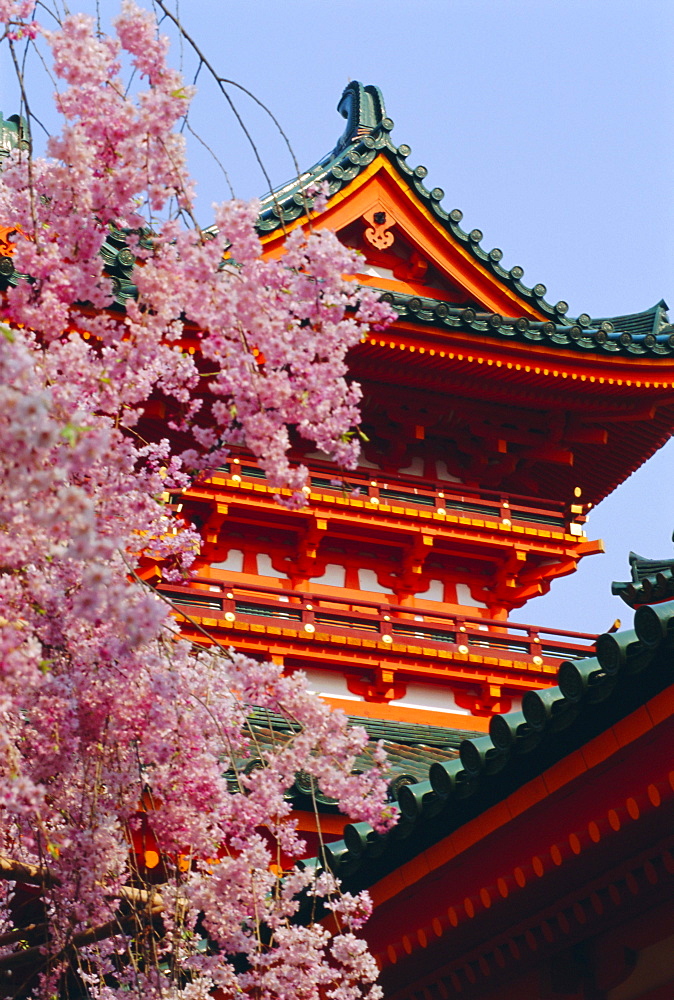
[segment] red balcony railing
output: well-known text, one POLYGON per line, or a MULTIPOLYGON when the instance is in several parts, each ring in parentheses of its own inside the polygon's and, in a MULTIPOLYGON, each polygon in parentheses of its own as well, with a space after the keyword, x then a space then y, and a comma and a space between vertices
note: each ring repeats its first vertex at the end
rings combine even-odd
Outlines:
POLYGON ((321 597, 300 591, 286 591, 254 585, 242 587, 209 585, 207 591, 201 579, 198 586, 161 585, 159 592, 187 613, 215 620, 217 628, 231 628, 236 622, 293 628, 308 638, 318 631, 344 637, 368 637, 385 644, 403 643, 454 650, 459 654, 491 652, 553 663, 590 656, 594 651, 596 635, 461 615, 440 611, 428 612, 391 603, 321 597))
MULTIPOLYGON (((420 479, 386 473, 356 471, 340 475, 328 466, 321 467, 316 463, 310 463, 310 490, 335 499, 356 493, 358 497, 375 508, 381 505, 395 506, 417 511, 422 510, 442 514, 460 514, 470 517, 486 517, 497 521, 535 525, 554 530, 580 534, 585 517, 571 509, 571 505, 558 501, 453 484, 438 480, 420 479)), ((236 482, 242 483, 264 480, 265 474, 252 460, 234 459, 220 470, 236 482)))

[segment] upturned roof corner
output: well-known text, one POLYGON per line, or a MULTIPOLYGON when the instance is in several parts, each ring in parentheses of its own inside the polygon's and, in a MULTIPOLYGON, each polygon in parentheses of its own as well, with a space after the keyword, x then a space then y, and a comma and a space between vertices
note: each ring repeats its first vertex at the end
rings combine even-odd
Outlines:
POLYGON ((324 184, 328 197, 328 208, 374 166, 376 159, 382 157, 422 209, 467 259, 471 260, 521 309, 508 312, 455 307, 437 299, 403 294, 383 288, 386 297, 400 313, 424 324, 468 328, 476 332, 528 342, 550 341, 551 345, 578 351, 630 356, 670 356, 674 351, 674 330, 669 323, 664 300, 651 308, 635 314, 594 319, 584 312, 575 318, 568 317, 568 302, 549 303, 545 298, 547 287, 541 283, 525 285, 523 268, 516 265, 506 270, 502 265, 503 252, 500 248, 485 249, 482 245, 483 234, 480 229, 464 230, 461 225, 463 215, 460 209, 445 210, 441 204, 446 194, 441 187, 426 187, 427 167, 409 165, 410 147, 404 144, 396 145, 389 136, 395 123, 388 116, 380 88, 351 80, 338 102, 337 109, 346 120, 346 128, 332 150, 311 168, 263 197, 257 230, 265 243, 279 238, 284 231, 312 217, 314 186, 324 184))
POLYGON ((373 85, 364 86, 359 81, 351 81, 344 90, 337 107, 338 112, 348 121, 345 130, 332 152, 336 155, 353 142, 357 142, 381 128, 385 121, 388 131, 393 127, 393 122, 386 117, 384 101, 381 90, 373 85))

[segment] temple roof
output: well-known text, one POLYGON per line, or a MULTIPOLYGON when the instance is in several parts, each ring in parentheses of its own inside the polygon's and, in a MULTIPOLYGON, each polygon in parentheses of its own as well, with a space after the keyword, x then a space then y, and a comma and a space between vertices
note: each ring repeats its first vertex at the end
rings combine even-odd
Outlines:
POLYGON ((383 96, 379 88, 352 81, 345 89, 336 108, 347 121, 346 129, 331 152, 308 170, 263 198, 258 228, 261 233, 271 232, 304 215, 311 202, 306 193, 307 187, 326 181, 331 199, 380 155, 386 156, 444 228, 467 249, 474 258, 488 268, 496 277, 548 315, 563 323, 569 305, 562 301, 553 306, 544 299, 547 287, 539 282, 530 288, 522 282, 523 268, 515 266, 509 270, 500 267, 503 251, 497 248, 486 251, 481 245, 483 234, 479 229, 464 231, 460 225, 464 214, 458 209, 447 212, 440 205, 446 194, 441 187, 427 188, 424 182, 428 172, 424 165, 412 167, 406 162, 412 150, 405 144, 396 146, 389 137, 395 123, 386 115, 383 96))
MULTIPOLYGON (((511 304, 521 303, 521 310, 513 309, 511 315, 458 306, 433 298, 384 289, 384 297, 394 305, 401 318, 441 330, 453 330, 528 343, 547 342, 550 346, 587 353, 640 358, 671 357, 674 353, 674 327, 668 320, 664 299, 645 311, 633 314, 592 319, 586 312, 569 319, 567 302, 549 303, 545 298, 547 287, 539 282, 530 287, 523 282, 524 269, 517 265, 505 270, 501 265, 503 253, 499 248, 483 249, 480 229, 466 231, 461 227, 462 213, 458 208, 447 212, 441 205, 445 195, 441 187, 428 188, 424 182, 428 172, 422 164, 412 168, 408 162, 410 146, 393 144, 390 135, 394 123, 387 115, 380 88, 353 81, 345 88, 337 107, 347 126, 332 150, 312 167, 262 198, 258 230, 264 240, 309 217, 313 204, 312 187, 326 183, 329 205, 380 157, 385 159, 409 191, 413 193, 441 231, 490 276, 493 283, 507 291, 511 304)), ((101 250, 109 273, 113 279, 119 304, 138 293, 132 277, 136 259, 126 245, 124 233, 112 231, 101 250)), ((17 115, 4 122, 0 115, 0 154, 5 153, 26 133, 17 115)), ((7 256, 0 271, 0 281, 14 285, 22 276, 13 270, 7 256)))
POLYGON ((659 560, 646 559, 634 552, 629 553, 629 562, 631 570, 631 580, 624 582, 612 582, 612 593, 622 598, 629 606, 634 607, 645 604, 654 604, 674 598, 674 558, 659 560))
POLYGON ((498 314, 477 312, 474 308, 453 307, 433 299, 389 292, 385 292, 383 298, 394 306, 400 318, 411 319, 416 323, 449 329, 471 330, 476 333, 533 343, 547 341, 555 345, 580 351, 601 351, 605 353, 632 356, 671 356, 674 351, 674 326, 667 323, 666 304, 663 299, 650 309, 627 316, 592 320, 587 314, 582 314, 573 322, 551 321, 537 322, 524 318, 504 317, 498 314))
POLYGON ((346 880, 347 887, 368 887, 406 861, 418 855, 541 774, 638 709, 671 684, 671 637, 674 632, 674 600, 654 607, 640 607, 635 614, 634 629, 599 636, 594 657, 562 663, 555 687, 525 693, 521 710, 492 717, 489 735, 465 739, 459 746, 460 759, 430 764, 426 779, 398 789, 399 823, 388 834, 378 835, 365 823, 347 825, 343 839, 325 847, 325 864, 346 880))
MULTIPOLYGON (((460 745, 467 738, 481 736, 479 732, 469 729, 461 731, 451 728, 355 716, 349 716, 349 725, 365 728, 370 744, 381 743, 386 752, 390 797, 395 800, 403 784, 412 784, 425 780, 431 765, 436 762, 446 762, 457 759, 460 745)), ((255 738, 255 746, 262 747, 278 743, 279 739, 293 736, 294 726, 285 716, 260 710, 249 717, 248 723, 255 738)), ((304 774, 299 774, 291 793, 296 800, 296 805, 301 808, 305 805, 304 796, 314 794, 318 805, 328 806, 335 802, 306 784, 304 774)), ((366 747, 357 759, 355 767, 365 769, 371 766, 371 748, 366 747)), ((257 758, 238 761, 238 770, 246 770, 256 766, 257 758)), ((231 785, 233 790, 239 789, 236 776, 232 770, 231 785)))
POLYGON ((405 144, 395 145, 390 138, 393 122, 386 114, 383 96, 378 87, 354 82, 348 84, 338 104, 338 111, 346 120, 346 128, 333 149, 311 168, 262 198, 258 229, 263 238, 309 216, 313 201, 311 191, 316 184, 326 183, 329 203, 370 167, 379 156, 385 158, 443 231, 490 274, 494 280, 544 317, 540 322, 520 315, 508 316, 495 313, 481 313, 472 308, 456 308, 436 299, 388 291, 385 296, 395 307, 401 317, 444 329, 461 329, 492 336, 532 342, 547 340, 558 347, 630 356, 674 354, 674 327, 668 323, 666 303, 662 300, 650 309, 636 314, 595 319, 584 313, 574 319, 567 317, 568 305, 564 300, 553 305, 545 300, 546 286, 539 282, 530 287, 523 282, 524 270, 518 266, 506 269, 501 266, 503 252, 498 248, 487 250, 481 246, 483 235, 479 228, 467 232, 461 228, 462 212, 458 209, 447 211, 440 206, 445 194, 441 187, 428 188, 424 182, 428 172, 422 164, 412 168, 407 161, 412 150, 405 144))

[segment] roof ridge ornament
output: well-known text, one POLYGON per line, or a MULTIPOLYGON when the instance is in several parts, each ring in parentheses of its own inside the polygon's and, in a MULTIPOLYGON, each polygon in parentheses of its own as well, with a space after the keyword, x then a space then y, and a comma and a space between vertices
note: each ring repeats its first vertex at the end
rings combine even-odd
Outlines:
POLYGON ((351 81, 344 90, 337 106, 337 110, 347 121, 345 131, 338 141, 333 152, 338 153, 352 143, 359 141, 386 123, 389 131, 393 124, 386 116, 384 100, 380 88, 373 85, 365 86, 358 81, 351 81))
MULTIPOLYGON (((350 184, 380 156, 387 159, 409 192, 416 196, 446 233, 499 283, 513 292, 525 310, 527 306, 537 309, 538 318, 527 324, 521 316, 503 316, 499 325, 496 312, 490 318, 486 313, 462 320, 476 333, 491 333, 533 342, 547 339, 559 348, 570 347, 582 353, 594 351, 631 357, 674 357, 674 324, 669 324, 664 301, 645 312, 598 320, 583 312, 577 319, 568 316, 569 304, 563 299, 554 304, 546 301, 547 288, 542 282, 529 287, 523 283, 524 271, 518 264, 507 269, 503 264, 503 252, 500 248, 482 249, 483 232, 479 229, 462 230, 463 213, 457 208, 447 212, 441 205, 445 193, 439 186, 429 190, 423 182, 429 172, 423 164, 413 168, 406 162, 412 151, 406 144, 396 146, 389 135, 395 123, 387 116, 382 92, 378 87, 351 80, 342 93, 336 110, 347 120, 344 132, 333 149, 312 167, 263 198, 257 228, 263 238, 278 233, 286 225, 299 222, 313 203, 305 191, 309 185, 326 182, 329 201, 339 195, 343 199, 350 184)), ((406 314, 410 301, 415 303, 415 321, 441 322, 443 326, 454 327, 462 324, 454 309, 443 302, 386 290, 383 296, 406 314)), ((375 217, 365 220, 372 231, 367 238, 377 250, 387 249, 391 239, 390 207, 378 206, 370 210, 379 217, 381 208, 387 215, 385 228, 375 217)), ((418 273, 401 274, 399 263, 396 278, 407 280, 419 277, 418 273)), ((413 271, 424 265, 422 261, 413 261, 413 271)))
POLYGON ((7 120, 0 112, 0 159, 7 157, 14 148, 28 149, 30 137, 27 120, 25 118, 17 114, 10 116, 7 120))

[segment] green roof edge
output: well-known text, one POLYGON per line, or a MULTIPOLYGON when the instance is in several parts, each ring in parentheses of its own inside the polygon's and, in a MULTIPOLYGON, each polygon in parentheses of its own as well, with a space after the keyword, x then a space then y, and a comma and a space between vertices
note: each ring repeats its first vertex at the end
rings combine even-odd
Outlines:
POLYGON ((489 735, 465 739, 460 748, 461 760, 431 765, 429 779, 400 789, 400 822, 389 833, 379 835, 365 822, 346 826, 343 840, 326 845, 323 859, 308 860, 307 865, 324 865, 340 876, 346 889, 364 889, 445 837, 615 724, 672 684, 671 658, 674 645, 674 599, 658 605, 640 607, 635 614, 634 629, 597 637, 596 656, 561 664, 556 687, 526 693, 522 710, 492 717, 489 735))
MULTIPOLYGON (((459 208, 446 212, 441 206, 445 193, 440 187, 428 189, 423 182, 428 172, 425 166, 410 167, 407 162, 411 147, 404 144, 396 146, 389 137, 395 123, 386 115, 383 97, 379 88, 353 81, 345 88, 338 104, 338 110, 347 120, 346 128, 333 150, 311 168, 263 197, 261 203, 258 230, 262 236, 269 234, 307 213, 313 200, 305 191, 318 183, 327 182, 329 200, 373 162, 378 155, 385 155, 446 230, 467 249, 472 256, 489 270, 497 280, 553 320, 556 327, 573 326, 575 321, 565 318, 569 306, 564 300, 553 305, 545 300, 547 289, 541 282, 529 287, 521 281, 525 271, 517 265, 507 270, 499 265, 504 253, 498 248, 484 250, 481 245, 483 235, 479 228, 466 232, 460 225, 463 216, 459 208)), ((589 315, 581 314, 581 318, 591 323, 589 315)), ((597 320, 597 326, 605 321, 597 320)))
POLYGON ((381 298, 393 306, 399 317, 439 329, 450 329, 467 331, 531 343, 548 341, 556 346, 574 349, 581 352, 594 351, 633 357, 648 357, 671 356, 674 352, 674 328, 658 327, 666 305, 663 300, 647 310, 626 316, 593 320, 585 313, 572 322, 537 321, 522 317, 505 317, 495 313, 480 313, 472 307, 458 306, 454 307, 438 299, 383 290, 381 298), (648 329, 647 333, 634 335, 629 326, 648 329))

